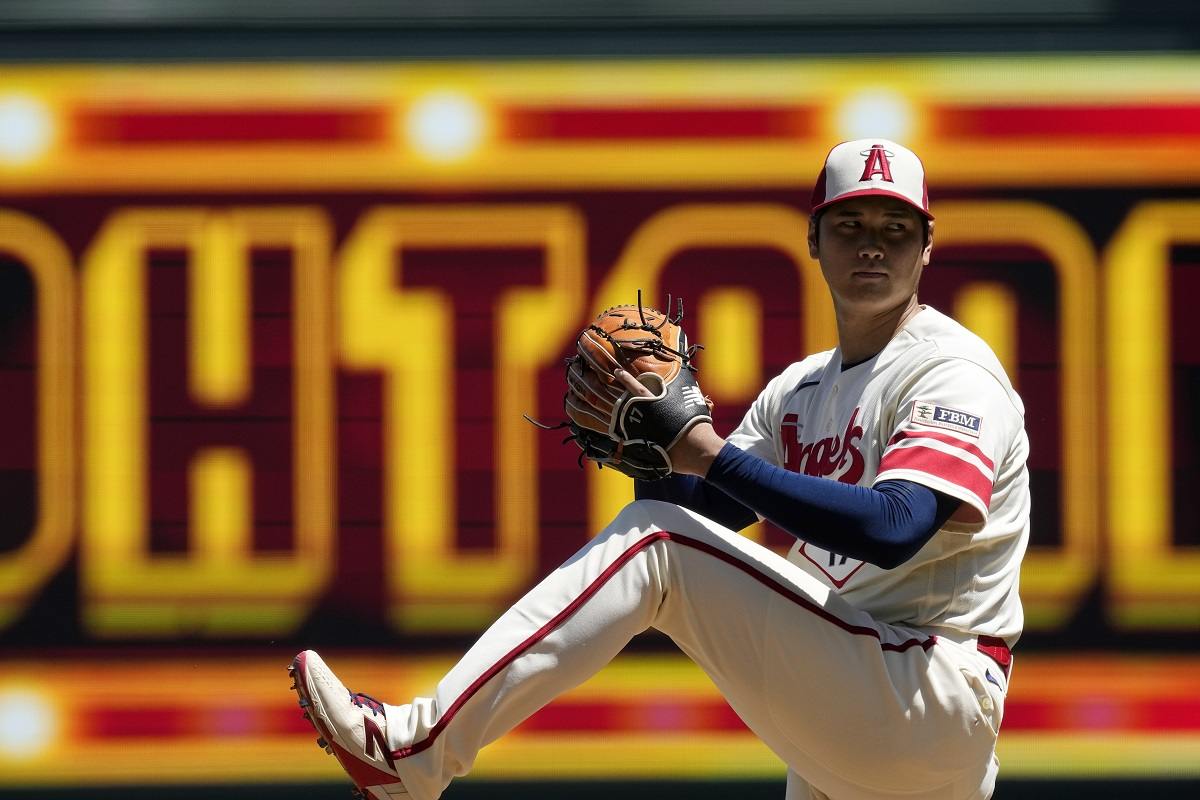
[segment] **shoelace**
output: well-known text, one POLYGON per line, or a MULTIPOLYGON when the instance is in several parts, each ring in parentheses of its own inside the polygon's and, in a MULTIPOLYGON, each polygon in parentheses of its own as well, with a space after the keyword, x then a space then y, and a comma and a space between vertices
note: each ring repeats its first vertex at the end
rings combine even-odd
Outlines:
POLYGON ((373 716, 384 713, 383 703, 366 694, 350 692, 350 698, 352 703, 357 706, 370 709, 373 716))

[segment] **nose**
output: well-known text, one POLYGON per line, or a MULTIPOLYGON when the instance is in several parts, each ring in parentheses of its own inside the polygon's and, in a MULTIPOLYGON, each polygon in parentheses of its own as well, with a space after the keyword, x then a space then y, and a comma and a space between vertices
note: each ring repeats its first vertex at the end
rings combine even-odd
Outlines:
POLYGON ((879 261, 884 258, 884 253, 882 248, 872 239, 861 244, 859 248, 858 255, 860 259, 879 261))

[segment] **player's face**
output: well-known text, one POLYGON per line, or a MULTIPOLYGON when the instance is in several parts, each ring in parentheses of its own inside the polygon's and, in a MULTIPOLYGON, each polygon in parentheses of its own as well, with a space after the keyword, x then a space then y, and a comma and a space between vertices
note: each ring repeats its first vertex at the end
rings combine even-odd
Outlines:
POLYGON ((875 196, 847 199, 829 207, 820 217, 818 230, 810 225, 809 243, 810 255, 818 259, 839 313, 885 314, 910 302, 914 298, 923 267, 929 263, 932 245, 932 229, 929 241, 925 241, 922 217, 908 204, 892 198, 875 196))

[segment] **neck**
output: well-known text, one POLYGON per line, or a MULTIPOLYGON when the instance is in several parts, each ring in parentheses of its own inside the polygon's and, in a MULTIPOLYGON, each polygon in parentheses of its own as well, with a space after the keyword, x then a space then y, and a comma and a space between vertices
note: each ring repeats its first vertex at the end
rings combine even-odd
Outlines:
POLYGON ((842 363, 854 363, 866 360, 880 352, 896 334, 921 308, 914 293, 904 304, 880 313, 855 313, 841 308, 835 309, 842 363))

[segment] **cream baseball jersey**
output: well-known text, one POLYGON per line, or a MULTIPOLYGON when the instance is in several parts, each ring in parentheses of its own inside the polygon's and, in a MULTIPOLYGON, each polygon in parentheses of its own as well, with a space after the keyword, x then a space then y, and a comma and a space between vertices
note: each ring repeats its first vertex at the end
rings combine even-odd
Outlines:
POLYGON ((994 353, 981 339, 950 318, 925 305, 871 360, 843 366, 838 349, 815 354, 789 367, 767 385, 728 441, 770 462, 793 471, 868 487, 885 479, 913 481, 963 501, 955 514, 909 561, 889 570, 798 540, 787 557, 832 588, 853 605, 884 622, 1004 638, 1011 647, 1021 633, 1023 618, 1018 592, 1019 565, 1028 541, 1029 501, 1024 407, 994 353))

